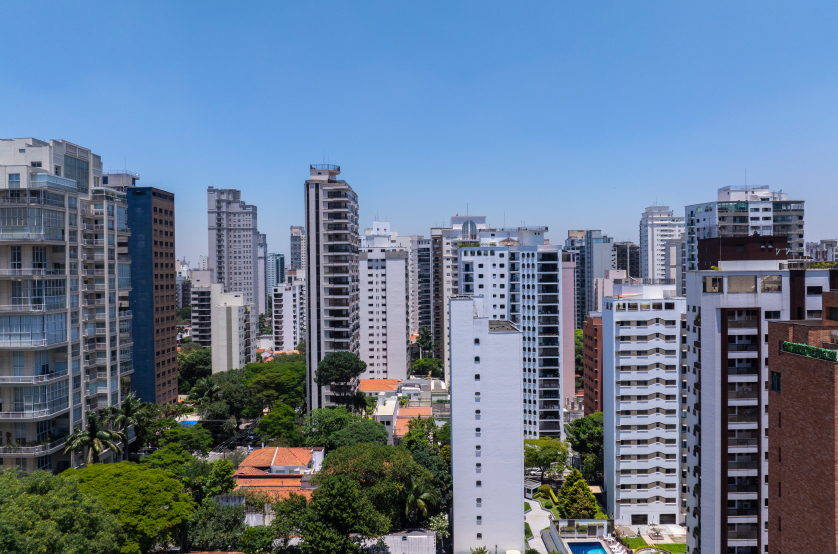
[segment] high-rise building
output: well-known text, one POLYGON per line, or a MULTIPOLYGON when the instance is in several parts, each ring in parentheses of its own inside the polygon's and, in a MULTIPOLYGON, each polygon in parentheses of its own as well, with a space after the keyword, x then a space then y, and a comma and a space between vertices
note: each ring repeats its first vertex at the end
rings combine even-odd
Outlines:
POLYGON ((300 281, 300 284, 278 284, 273 288, 272 315, 273 319, 272 324, 274 339, 274 346, 276 350, 295 350, 302 338, 302 331, 305 327, 305 288, 304 281, 300 281))
POLYGON ((583 372, 584 412, 585 416, 603 411, 602 387, 603 383, 603 375, 602 371, 603 355, 602 313, 591 312, 584 323, 583 330, 583 372))
MULTIPOLYGON (((330 352, 345 351, 359 354, 360 302, 359 272, 358 197, 346 181, 336 179, 340 172, 340 166, 315 164, 310 166, 310 176, 305 185, 306 232, 305 236, 307 299, 306 355, 307 371, 308 411, 335 404, 336 400, 330 385, 320 385, 315 382, 315 372, 320 361, 330 352)), ((357 389, 357 382, 338 385, 353 391, 357 389)))
POLYGON ((562 354, 562 399, 575 398, 576 392, 575 366, 575 334, 570 331, 575 329, 576 303, 575 285, 576 281, 576 251, 563 251, 562 256, 560 296, 561 294, 561 308, 562 328, 565 334, 560 338, 563 345, 562 354), (572 348, 570 342, 572 336, 574 343, 572 348))
POLYGON ((668 206, 651 206, 646 208, 641 218, 639 226, 640 240, 640 277, 647 279, 666 279, 664 263, 664 241, 676 238, 684 232, 684 218, 675 216, 668 206))
POLYGON ((522 360, 522 390, 524 401, 524 433, 527 438, 563 436, 563 353, 566 348, 573 348, 573 333, 563 333, 562 290, 562 250, 556 245, 544 244, 546 227, 522 227, 511 229, 483 229, 473 241, 460 243, 458 250, 459 262, 457 272, 461 277, 461 294, 473 294, 484 304, 483 313, 491 320, 510 321, 518 327, 523 335, 522 360))
POLYGON ((577 270, 577 281, 576 285, 577 301, 577 315, 576 328, 581 329, 589 312, 596 311, 594 293, 594 279, 603 278, 606 270, 615 269, 615 254, 613 246, 613 238, 603 235, 600 230, 570 230, 565 243, 565 250, 576 250, 577 270))
POLYGON ((641 277, 640 247, 630 241, 628 242, 615 242, 614 247, 615 269, 626 271, 627 277, 637 278, 641 277))
POLYGON ((416 254, 417 264, 417 307, 416 330, 427 328, 431 330, 433 323, 433 296, 432 291, 433 287, 432 270, 432 253, 431 239, 420 239, 417 244, 416 254))
POLYGON ((290 249, 291 253, 289 269, 301 270, 305 270, 306 266, 305 262, 306 258, 305 239, 305 227, 299 226, 290 226, 290 249))
POLYGON ((191 293, 190 297, 191 309, 191 335, 193 342, 205 348, 212 346, 212 287, 214 279, 211 271, 193 271, 191 279, 191 293))
MULTIPOLYGON (((822 321, 772 321, 768 323, 768 356, 771 361, 767 405, 770 434, 768 461, 770 469, 767 502, 769 509, 767 553, 776 554, 787 552, 833 552, 838 544, 838 496, 835 489, 835 471, 838 466, 838 423, 835 416, 838 410, 838 357, 836 351, 838 335, 838 273, 830 281, 831 292, 824 290, 822 297, 822 321), (818 530, 811 533, 790 533, 799 528, 818 530)), ((761 531, 756 523, 738 524, 734 535, 728 534, 728 540, 758 540, 761 531)), ((750 492, 758 490, 745 483, 734 491, 750 492)))
POLYGON ((224 292, 242 292, 245 303, 256 305, 261 315, 265 310, 265 293, 264 250, 266 246, 264 236, 258 232, 257 207, 241 201, 241 191, 234 189, 216 189, 211 186, 207 190, 208 204, 208 243, 209 250, 208 269, 214 271, 214 277, 218 283, 222 284, 224 292))
POLYGON ((822 239, 818 242, 805 242, 805 257, 810 258, 815 261, 824 262, 832 262, 836 261, 836 253, 838 253, 838 239, 822 239))
MULTIPOLYGON (((134 358, 134 389, 142 401, 160 404, 176 402, 178 393, 176 308, 177 304, 177 287, 174 263, 175 241, 174 194, 156 188, 130 186, 125 189, 128 204, 129 250, 132 258, 131 273, 132 288, 129 297, 135 341, 134 358)), ((109 181, 115 180, 111 174, 109 181)))
POLYGON ((270 296, 273 294, 273 289, 276 285, 285 283, 285 258, 284 254, 275 253, 267 254, 266 269, 266 286, 270 296))
MULTIPOLYGON (((124 193, 105 186, 101 158, 86 148, 61 140, 42 141, 34 138, 0 139, 0 259, 4 265, 0 270, 0 296, 5 299, 0 307, 0 434, 14 451, 0 465, 29 472, 38 469, 56 472, 85 462, 81 455, 64 453, 66 435, 86 425, 86 411, 118 406, 132 387, 132 334, 128 295, 131 288, 131 260, 128 250, 127 204, 124 193)), ((98 457, 99 461, 118 461, 119 456, 109 449, 98 457)))
POLYGON ((242 368, 247 364, 256 361, 257 338, 259 334, 258 315, 254 306, 246 302, 243 293, 223 293, 220 284, 212 284, 211 328, 212 344, 212 372, 217 373, 242 368))
POLYGON ((750 236, 699 240, 695 249, 697 270, 687 271, 687 405, 687 552, 765 552, 770 527, 778 522, 769 516, 773 506, 766 502, 774 477, 767 456, 774 432, 768 425, 769 380, 776 358, 768 357, 767 322, 778 320, 821 320, 821 292, 829 288, 835 270, 811 269, 806 261, 788 261, 786 238, 782 236, 750 236), (755 529, 757 538, 749 538, 755 529))
POLYGON ((361 287, 360 354, 362 360, 367 363, 367 368, 360 378, 367 379, 382 378, 404 380, 408 377, 409 307, 409 249, 390 245, 389 235, 368 235, 359 255, 359 270, 361 287))
POLYGON ((266 286, 267 272, 267 254, 268 248, 266 235, 260 233, 258 237, 257 252, 257 276, 259 281, 258 290, 254 292, 254 302, 257 308, 259 314, 268 314, 268 302, 269 290, 266 286))
POLYGON ((686 296, 686 285, 685 274, 683 270, 683 263, 685 243, 683 232, 678 237, 667 239, 663 244, 664 260, 663 264, 664 270, 664 279, 675 281, 679 296, 686 296))
MULTIPOLYGON (((682 441, 682 423, 681 380, 683 356, 682 322, 685 316, 685 299, 676 295, 675 284, 628 284, 614 283, 614 296, 604 298, 602 317, 602 363, 601 378, 604 446, 604 484, 607 514, 619 525, 650 525, 683 524, 685 509, 684 494, 685 450, 682 441)), ((659 283, 658 278, 645 281, 659 283)))
POLYGON ((523 520, 524 465, 522 448, 510 448, 510 442, 520 441, 524 431, 522 423, 523 395, 510 393, 518 387, 523 365, 517 353, 523 348, 522 332, 511 322, 497 319, 485 309, 492 302, 477 296, 450 298, 451 361, 456 370, 451 377, 451 413, 453 497, 454 554, 466 554, 475 546, 495 547, 499 552, 524 551, 525 543, 523 520))
POLYGON ((729 186, 718 189, 717 201, 685 206, 686 221, 684 271, 697 269, 697 241, 701 239, 721 237, 774 236, 782 236, 786 239, 789 258, 802 257, 804 253, 804 216, 805 202, 801 200, 788 200, 788 193, 772 191, 766 186, 729 186))

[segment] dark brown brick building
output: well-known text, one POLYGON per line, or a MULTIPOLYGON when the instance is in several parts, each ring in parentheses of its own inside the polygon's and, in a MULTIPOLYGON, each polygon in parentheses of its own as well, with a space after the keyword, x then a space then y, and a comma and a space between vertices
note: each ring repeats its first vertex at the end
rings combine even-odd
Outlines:
POLYGON ((603 400, 602 395, 602 367, 603 355, 601 342, 602 338, 602 317, 587 316, 583 325, 583 368, 584 414, 589 415, 593 413, 602 411, 603 400))
POLYGON ((838 292, 833 291, 822 294, 822 320, 769 322, 769 397, 768 406, 770 437, 768 453, 769 472, 767 476, 769 513, 768 530, 768 552, 772 554, 799 552, 838 552, 838 360, 838 292))

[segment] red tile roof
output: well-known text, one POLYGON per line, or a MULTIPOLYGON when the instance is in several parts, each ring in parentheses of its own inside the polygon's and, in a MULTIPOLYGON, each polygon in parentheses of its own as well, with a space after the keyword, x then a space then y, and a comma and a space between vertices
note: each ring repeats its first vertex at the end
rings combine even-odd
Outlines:
POLYGON ((247 466, 249 467, 242 467, 237 470, 234 474, 234 476, 245 475, 267 475, 266 471, 253 467, 247 466))
POLYGON ((236 479, 237 485, 235 490, 250 490, 262 492, 270 494, 276 500, 288 497, 292 492, 303 495, 309 499, 314 489, 308 488, 304 489, 302 486, 302 476, 293 474, 267 474, 260 476, 243 476, 236 479))
POLYGON ((311 448, 275 447, 256 449, 241 462, 240 467, 247 467, 266 468, 274 466, 306 466, 311 462, 311 448))
POLYGON ((360 391, 364 392, 379 391, 393 391, 397 390, 398 386, 401 382, 401 380, 393 379, 359 379, 359 385, 360 391))

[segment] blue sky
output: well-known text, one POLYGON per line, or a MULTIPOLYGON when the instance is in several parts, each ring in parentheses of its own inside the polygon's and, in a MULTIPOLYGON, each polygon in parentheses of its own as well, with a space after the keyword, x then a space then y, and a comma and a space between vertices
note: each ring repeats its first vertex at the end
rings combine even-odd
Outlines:
POLYGON ((456 213, 486 214, 494 225, 550 225, 549 239, 560 243, 570 228, 599 228, 621 240, 637 240, 639 213, 655 202, 672 205, 682 215, 684 205, 713 199, 718 186, 747 184, 767 185, 807 200, 806 240, 834 237, 838 170, 838 3, 769 2, 414 2, 38 2, 7 3, 3 8, 5 52, 0 81, 0 137, 63 138, 89 147, 102 156, 107 168, 127 168, 141 173, 141 184, 172 190, 177 196, 177 254, 195 261, 206 249, 206 186, 234 187, 259 208, 261 230, 267 233, 270 250, 288 254, 288 226, 303 223, 303 187, 309 163, 336 162, 360 197, 362 227, 379 215, 403 234, 424 234, 456 213))

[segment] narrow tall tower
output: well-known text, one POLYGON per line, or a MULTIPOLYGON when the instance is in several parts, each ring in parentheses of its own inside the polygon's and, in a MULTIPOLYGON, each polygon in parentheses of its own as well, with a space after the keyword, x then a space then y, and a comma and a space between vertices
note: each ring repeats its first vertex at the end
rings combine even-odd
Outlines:
MULTIPOLYGON (((308 283, 306 347, 308 410, 336 404, 330 385, 321 386, 314 382, 318 363, 330 352, 341 351, 359 352, 359 261, 358 200, 354 191, 346 182, 337 179, 341 168, 335 165, 318 164, 310 166, 310 177, 305 183, 306 232, 305 239, 306 279, 308 283)), ((354 391, 358 382, 344 384, 354 391)))

